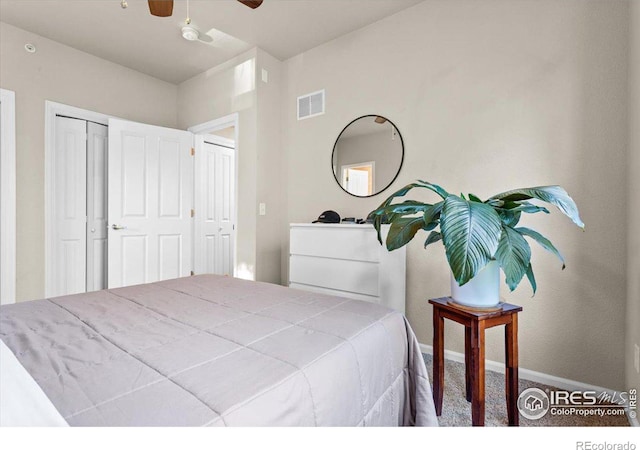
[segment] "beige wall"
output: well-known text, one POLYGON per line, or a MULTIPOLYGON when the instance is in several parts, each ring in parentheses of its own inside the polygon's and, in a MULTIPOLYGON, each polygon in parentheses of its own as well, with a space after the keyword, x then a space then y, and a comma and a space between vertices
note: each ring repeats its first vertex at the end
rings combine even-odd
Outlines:
POLYGON ((0 87, 16 92, 17 187, 17 301, 42 298, 44 294, 44 131, 45 99, 131 120, 171 127, 176 127, 176 86, 159 80, 0 22, 0 87), (25 43, 31 43, 37 46, 37 53, 31 54, 24 50, 25 43))
POLYGON ((626 333, 626 389, 640 389, 640 375, 634 368, 634 345, 640 346, 640 233, 640 199, 637 195, 640 191, 640 0, 632 0, 630 4, 629 93, 629 175, 628 198, 631 203, 629 204, 628 239, 627 296, 626 333))
POLYGON ((257 280, 277 283, 281 282, 281 229, 285 219, 282 214, 283 202, 281 128, 282 68, 282 62, 260 49, 257 49, 257 65, 258 79, 257 84, 258 104, 257 165, 257 202, 266 204, 266 215, 257 217, 257 280), (268 83, 262 82, 262 68, 268 71, 268 83))
MULTIPOLYGON (((626 208, 627 80, 627 3, 622 1, 543 0, 429 1, 285 61, 283 104, 283 148, 285 152, 287 222, 311 222, 322 210, 333 209, 345 216, 363 217, 384 199, 384 194, 370 199, 355 199, 338 188, 329 169, 332 145, 344 126, 358 116, 376 113, 393 118, 405 140, 405 164, 392 190, 420 177, 440 184, 454 192, 472 192, 483 197, 511 188, 559 183, 571 193, 579 206, 587 229, 583 233, 557 211, 546 217, 526 217, 523 222, 550 237, 566 256, 567 268, 564 272, 554 258, 533 245, 533 261, 540 291, 533 299, 526 281, 514 293, 502 292, 505 300, 525 306, 520 321, 520 362, 522 367, 587 383, 619 389, 624 387, 624 327, 626 307, 626 208), (295 120, 295 97, 326 88, 326 115, 303 121, 295 120)), ((449 293, 448 268, 441 245, 424 250, 418 238, 408 248, 407 315, 422 344, 432 343, 431 310, 425 300, 449 293)), ((492 329, 487 332, 487 358, 503 361, 503 330, 492 329)), ((462 327, 447 323, 446 348, 463 352, 462 327)), ((283 240, 282 279, 286 279, 287 240, 283 240)))

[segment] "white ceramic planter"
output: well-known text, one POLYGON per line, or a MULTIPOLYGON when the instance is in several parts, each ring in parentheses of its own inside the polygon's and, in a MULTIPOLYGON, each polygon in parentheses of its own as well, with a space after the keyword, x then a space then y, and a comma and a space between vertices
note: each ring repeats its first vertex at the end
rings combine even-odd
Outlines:
POLYGON ((455 302, 465 306, 480 308, 485 308, 497 306, 500 301, 499 295, 500 273, 500 267, 498 262, 494 260, 489 262, 476 276, 464 285, 460 287, 451 274, 451 295, 455 302))

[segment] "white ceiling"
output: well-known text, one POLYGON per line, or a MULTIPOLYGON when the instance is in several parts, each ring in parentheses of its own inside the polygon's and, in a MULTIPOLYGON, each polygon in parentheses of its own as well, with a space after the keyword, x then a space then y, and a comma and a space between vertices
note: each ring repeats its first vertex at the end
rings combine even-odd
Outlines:
POLYGON ((385 122, 381 124, 376 123, 373 115, 368 117, 363 117, 352 123, 341 133, 340 138, 345 139, 378 133, 387 132, 391 133, 391 131, 394 126, 391 122, 385 122))
POLYGON ((209 44, 185 41, 181 36, 180 30, 186 16, 187 0, 175 0, 173 16, 168 18, 153 17, 149 14, 146 0, 128 0, 128 9, 121 9, 120 0, 0 0, 0 20, 83 51, 172 83, 178 83, 219 64, 257 45, 277 58, 284 60, 316 46, 381 19, 420 2, 422 0, 267 0, 255 11, 234 0, 190 0, 190 13, 193 23, 202 33, 210 30, 214 40, 209 44))

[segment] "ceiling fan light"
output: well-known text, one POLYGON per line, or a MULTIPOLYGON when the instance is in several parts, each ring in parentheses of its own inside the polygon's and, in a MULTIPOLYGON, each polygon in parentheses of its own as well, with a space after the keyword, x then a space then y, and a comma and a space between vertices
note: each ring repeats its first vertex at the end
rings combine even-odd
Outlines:
POLYGON ((182 34, 183 38, 189 41, 194 41, 199 39, 199 32, 194 28, 190 26, 186 26, 182 27, 182 34))

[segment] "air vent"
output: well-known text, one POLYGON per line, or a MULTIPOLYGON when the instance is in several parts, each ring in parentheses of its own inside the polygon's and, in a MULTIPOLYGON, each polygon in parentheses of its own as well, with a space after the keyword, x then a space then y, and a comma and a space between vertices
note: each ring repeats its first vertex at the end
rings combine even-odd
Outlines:
POLYGON ((297 102, 297 118, 300 120, 324 114, 325 110, 325 90, 318 91, 298 97, 297 102))

